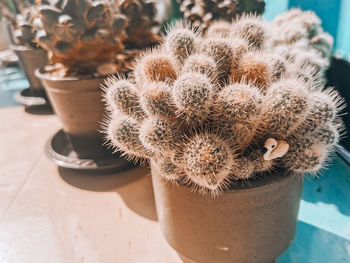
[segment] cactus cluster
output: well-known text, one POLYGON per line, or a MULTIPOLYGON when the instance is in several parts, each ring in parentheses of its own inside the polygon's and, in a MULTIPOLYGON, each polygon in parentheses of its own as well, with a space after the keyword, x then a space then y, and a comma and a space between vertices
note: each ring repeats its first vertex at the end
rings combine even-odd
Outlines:
POLYGON ((180 5, 180 9, 183 14, 186 21, 190 23, 193 27, 197 27, 203 30, 207 29, 214 21, 223 20, 231 22, 231 20, 244 13, 261 14, 263 13, 265 8, 265 4, 264 0, 178 0, 180 5))
POLYGON ((37 7, 42 24, 42 29, 37 32, 36 37, 37 42, 49 52, 49 57, 52 63, 61 63, 68 69, 78 69, 82 72, 86 71, 89 72, 104 63, 115 63, 116 55, 123 54, 125 49, 138 48, 153 44, 161 39, 159 35, 153 32, 154 27, 159 26, 156 17, 157 10, 155 1, 134 0, 116 1, 101 0, 103 1, 83 0, 68 0, 64 1, 52 1, 51 5, 41 0, 41 5, 37 7))
POLYGON ((309 172, 316 173, 323 167, 339 138, 342 126, 338 114, 343 102, 336 92, 331 89, 324 89, 322 83, 312 77, 307 81, 298 75, 287 60, 270 48, 274 38, 274 25, 250 14, 230 23, 221 21, 219 26, 213 23, 214 31, 210 27, 205 33, 201 34, 178 24, 163 38, 163 44, 156 49, 144 53, 137 61, 133 73, 127 78, 113 78, 106 82, 106 97, 109 113, 106 129, 107 138, 111 145, 122 151, 131 158, 147 158, 159 169, 164 177, 175 182, 189 185, 201 191, 216 196, 238 180, 248 180, 277 169, 302 174, 309 172))
POLYGON ((331 53, 333 45, 333 37, 323 30, 320 18, 312 11, 303 11, 299 9, 292 9, 287 12, 279 15, 273 20, 272 24, 275 28, 276 32, 271 44, 277 53, 282 54, 288 59, 291 64, 293 64, 294 69, 302 75, 302 71, 306 69, 314 75, 322 75, 324 69, 329 66, 329 57, 331 53), (292 49, 289 47, 293 46, 292 49))

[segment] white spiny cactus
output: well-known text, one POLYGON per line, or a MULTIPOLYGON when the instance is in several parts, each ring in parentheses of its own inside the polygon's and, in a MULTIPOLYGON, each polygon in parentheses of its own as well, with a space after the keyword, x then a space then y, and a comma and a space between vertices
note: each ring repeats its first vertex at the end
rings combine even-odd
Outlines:
MULTIPOLYGON (((129 81, 121 78, 119 82, 110 84, 112 91, 117 86, 127 83, 134 88, 121 89, 120 94, 126 99, 112 97, 113 92, 107 90, 106 94, 111 110, 125 115, 112 115, 111 127, 116 127, 109 137, 112 144, 129 154, 148 158, 165 178, 215 196, 231 186, 236 180, 250 180, 280 169, 302 174, 308 172, 315 173, 324 166, 334 146, 338 141, 342 131, 339 119, 339 111, 342 107, 342 101, 336 92, 323 88, 323 84, 318 77, 317 66, 322 59, 315 50, 306 54, 301 42, 270 48, 276 35, 273 31, 280 22, 276 20, 273 25, 253 16, 246 16, 232 24, 226 22, 213 24, 213 28, 208 28, 207 33, 202 35, 187 28, 177 26, 170 30, 162 45, 153 51, 144 53, 136 63, 135 70, 129 81), (142 113, 137 115, 131 110, 126 109, 129 105, 142 113), (129 125, 119 125, 119 119, 129 125), (120 134, 130 135, 130 140, 120 134), (304 53, 298 54, 301 49, 304 53)), ((299 15, 299 10, 286 15, 291 17, 299 15)), ((305 25, 314 23, 306 16, 305 25)))

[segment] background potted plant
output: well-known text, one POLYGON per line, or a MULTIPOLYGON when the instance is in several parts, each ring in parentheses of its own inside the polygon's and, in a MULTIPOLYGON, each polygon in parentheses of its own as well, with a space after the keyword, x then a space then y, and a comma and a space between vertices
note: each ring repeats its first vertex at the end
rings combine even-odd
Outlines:
POLYGON ((14 1, 10 0, 8 1, 1 1, 1 7, 4 15, 9 22, 9 29, 11 45, 11 49, 15 52, 19 59, 20 65, 25 74, 30 86, 29 88, 25 89, 18 94, 15 97, 18 102, 26 106, 39 106, 47 104, 47 97, 39 79, 35 76, 34 71, 38 68, 40 68, 48 64, 46 51, 39 47, 38 43, 35 40, 35 35, 38 27, 40 27, 40 21, 36 15, 36 11, 32 3, 28 1, 14 1))
POLYGON ((200 28, 203 31, 215 21, 226 21, 230 22, 237 17, 247 13, 258 14, 262 14, 265 9, 265 0, 225 0, 227 1, 219 0, 176 0, 180 5, 180 10, 183 14, 184 20, 191 24, 191 26, 200 28))
POLYGON ((38 7, 39 13, 43 28, 37 32, 36 39, 41 46, 48 51, 49 61, 54 64, 35 72, 37 76, 41 79, 51 101, 55 112, 62 122, 64 132, 68 135, 75 151, 80 158, 91 158, 99 156, 102 142, 99 130, 103 119, 104 107, 102 100, 102 92, 100 85, 106 75, 127 73, 131 62, 141 48, 158 43, 159 35, 153 31, 159 28, 159 23, 156 19, 157 7, 154 1, 133 0, 117 2, 111 1, 68 0, 66 1, 59 1, 51 5, 42 5, 38 7))
MULTIPOLYGON (((323 167, 339 138, 342 128, 338 114, 343 102, 333 89, 324 89, 322 80, 316 72, 320 66, 309 59, 298 65, 273 44, 279 28, 256 16, 244 16, 231 23, 213 23, 205 35, 179 25, 170 30, 159 48, 145 53, 137 61, 132 75, 128 79, 118 78, 110 79, 106 93, 106 99, 111 110, 110 121, 106 128, 107 137, 112 144, 131 158, 143 158, 151 161, 152 177, 158 217, 163 234, 171 246, 184 258, 197 262, 273 262, 290 244, 295 234, 297 216, 302 188, 303 174, 308 173, 316 174, 323 167)), ((313 59, 322 59, 322 54, 310 50, 306 45, 299 53, 313 52, 313 59)), ((288 49, 296 49, 291 44, 288 49)))

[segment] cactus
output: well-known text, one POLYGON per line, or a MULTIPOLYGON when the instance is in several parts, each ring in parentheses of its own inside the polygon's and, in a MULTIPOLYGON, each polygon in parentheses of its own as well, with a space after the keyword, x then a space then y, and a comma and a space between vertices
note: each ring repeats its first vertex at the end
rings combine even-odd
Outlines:
POLYGON ((140 105, 143 110, 147 115, 167 121, 168 120, 172 120, 175 114, 175 107, 173 104, 171 97, 171 89, 169 85, 163 82, 162 82, 148 84, 148 86, 143 93, 140 99, 140 105))
POLYGON ((133 73, 134 73, 135 79, 138 85, 141 86, 149 83, 150 82, 155 82, 160 81, 164 82, 169 81, 176 79, 177 75, 177 71, 176 64, 173 58, 169 56, 162 54, 158 54, 154 52, 145 52, 141 58, 136 62, 136 66, 133 73))
POLYGON ((215 134, 203 133, 195 136, 188 142, 183 150, 183 155, 182 157, 184 165, 185 174, 190 181, 206 189, 210 189, 213 196, 217 195, 228 186, 228 183, 230 179, 230 169, 232 165, 233 158, 232 153, 226 142, 215 134))
MULTIPOLYGON (((70 70, 67 74, 78 70, 82 74, 85 72, 94 72, 101 64, 108 63, 114 63, 117 54, 123 53, 125 48, 137 48, 152 44, 159 40, 159 36, 151 31, 159 23, 155 20, 156 8, 153 1, 129 0, 113 4, 108 1, 78 0, 68 0, 64 1, 53 1, 52 5, 43 3, 38 8, 43 28, 36 33, 36 41, 44 48, 49 51, 49 57, 52 63, 60 63, 70 70)), ((120 71, 118 68, 113 73, 120 71)))
POLYGON ((172 96, 174 103, 178 110, 178 114, 182 116, 188 122, 200 122, 204 120, 209 116, 210 112, 210 107, 212 104, 212 100, 214 92, 214 87, 211 83, 209 78, 199 73, 194 72, 192 73, 186 73, 179 77, 174 84, 172 91, 172 96))
POLYGON ((192 26, 201 28, 203 30, 207 29, 214 21, 220 20, 224 20, 230 22, 235 18, 240 16, 241 14, 248 13, 261 14, 264 12, 265 4, 264 0, 230 0, 226 1, 220 0, 177 0, 180 4, 180 10, 183 12, 185 20, 191 23, 192 26))
POLYGON ((141 117, 138 115, 142 114, 142 110, 140 108, 139 102, 139 98, 137 94, 137 91, 133 84, 127 80, 121 81, 122 80, 117 81, 116 77, 109 77, 105 82, 106 87, 109 87, 104 89, 108 93, 105 97, 107 98, 107 104, 109 107, 109 111, 114 111, 112 110, 118 111, 123 114, 138 118, 141 117))
POLYGON ((237 63, 238 57, 236 54, 234 47, 228 39, 222 38, 205 38, 201 44, 200 49, 200 53, 212 57, 217 64, 218 68, 219 76, 218 74, 219 82, 222 84, 228 80, 227 76, 228 76, 231 71, 233 66, 237 63))
POLYGON ((254 52, 248 52, 243 54, 237 67, 232 70, 232 76, 237 82, 242 80, 260 87, 265 89, 271 81, 273 77, 273 69, 271 64, 262 54, 254 52))
MULTIPOLYGON (((136 154, 146 156, 165 178, 176 183, 186 185, 202 193, 208 193, 215 198, 237 181, 246 181, 262 177, 275 170, 284 170, 299 174, 308 172, 315 173, 325 165, 333 146, 337 143, 342 132, 342 126, 339 117, 339 112, 342 108, 342 101, 337 93, 332 90, 323 88, 323 83, 311 75, 314 69, 305 72, 310 75, 308 79, 295 73, 306 69, 310 64, 296 63, 290 68, 298 48, 294 45, 284 47, 291 50, 287 53, 270 47, 274 33, 262 38, 259 48, 247 44, 248 40, 235 33, 224 33, 214 24, 214 30, 208 29, 206 33, 200 34, 186 27, 173 27, 157 49, 145 53, 137 60, 133 74, 129 76, 129 85, 135 85, 131 90, 136 92, 120 92, 125 98, 121 107, 117 99, 105 98, 112 103, 116 103, 114 107, 110 106, 112 119, 134 118, 136 131, 132 134, 138 134, 136 148, 132 149, 136 154), (124 109, 124 106, 142 109, 138 119, 131 110, 124 109)), ((127 81, 121 77, 115 82, 108 84, 112 90, 127 81)), ((264 32, 272 31, 276 26, 263 21, 264 32)), ((229 28, 233 29, 241 21, 237 20, 231 24, 225 23, 225 30, 229 28)), ((118 140, 110 142, 118 147, 118 140)), ((106 96, 114 94, 107 89, 106 96)), ((257 18, 250 17, 254 22, 257 18)))
POLYGON ((299 9, 292 9, 287 12, 282 14, 275 17, 273 24, 277 31, 276 37, 273 41, 273 46, 286 45, 298 45, 305 49, 309 48, 313 50, 318 52, 321 57, 325 58, 329 57, 332 49, 333 43, 333 39, 328 33, 324 32, 321 26, 321 21, 313 11, 303 11, 299 9))
POLYGON ((131 117, 121 115, 117 118, 115 118, 108 123, 106 132, 108 141, 109 141, 114 145, 118 145, 117 150, 124 152, 127 157, 132 160, 137 160, 140 158, 146 158, 146 156, 149 156, 150 152, 146 150, 144 146, 141 142, 139 138, 139 125, 137 121, 131 117))
POLYGON ((144 120, 140 128, 140 133, 139 137, 145 148, 152 152, 161 152, 165 151, 166 152, 172 150, 176 146, 177 136, 177 131, 175 127, 172 127, 172 125, 166 122, 156 118, 149 118, 144 120))
POLYGON ((265 46, 269 38, 267 28, 267 24, 262 18, 251 15, 245 15, 240 18, 236 20, 233 24, 231 31, 234 35, 241 37, 247 41, 251 49, 256 50, 262 49, 264 44, 265 46))
POLYGON ((211 57, 207 56, 203 54, 193 54, 186 59, 183 66, 182 71, 184 73, 189 72, 187 73, 193 72, 197 72, 207 76, 208 77, 213 81, 215 81, 215 80, 218 75, 218 66, 214 59, 211 57))
POLYGON ((178 23, 168 29, 168 33, 164 39, 164 47, 167 53, 173 56, 177 61, 182 62, 190 55, 196 51, 197 47, 197 43, 198 33, 191 30, 191 29, 180 23, 178 23))

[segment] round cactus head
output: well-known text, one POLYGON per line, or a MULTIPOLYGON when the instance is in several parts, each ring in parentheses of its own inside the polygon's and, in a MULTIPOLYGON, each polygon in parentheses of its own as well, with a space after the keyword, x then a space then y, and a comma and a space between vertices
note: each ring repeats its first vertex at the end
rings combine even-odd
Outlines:
POLYGON ((233 34, 243 38, 249 43, 251 49, 256 50, 262 49, 265 44, 268 38, 267 34, 268 34, 267 26, 265 21, 258 16, 252 15, 243 15, 242 17, 236 20, 232 27, 232 32, 233 34))
POLYGON ((105 85, 105 89, 106 93, 105 97, 106 99, 107 105, 111 111, 117 111, 124 114, 131 116, 137 115, 141 114, 141 110, 139 106, 139 100, 135 86, 127 80, 123 79, 118 79, 115 77, 111 77, 106 80, 105 85))
POLYGON ((208 29, 207 32, 207 36, 210 37, 226 37, 232 34, 232 24, 226 21, 217 21, 213 23, 212 23, 208 29))
POLYGON ((149 82, 155 82, 160 81, 164 82, 169 81, 173 81, 177 76, 176 66, 172 57, 165 55, 165 54, 153 52, 149 53, 147 52, 142 56, 137 63, 134 71, 135 79, 139 86, 141 86, 149 82))
POLYGON ((167 53, 171 54, 177 61, 182 62, 190 55, 194 53, 196 50, 197 43, 198 33, 185 26, 177 23, 174 27, 170 28, 168 33, 164 39, 164 47, 167 53))
POLYGON ((232 165, 233 158, 227 143, 220 138, 215 134, 203 133, 205 134, 198 134, 189 141, 183 151, 184 170, 187 177, 193 182, 199 186, 210 191, 213 195, 217 195, 221 191, 226 188, 230 178, 230 168, 232 165))
POLYGON ((182 115, 184 119, 188 122, 201 122, 209 116, 210 112, 210 108, 212 104, 212 100, 214 92, 214 87, 207 76, 199 73, 185 73, 177 79, 173 86, 172 95, 173 99, 179 115, 182 115))
POLYGON ((117 150, 124 152, 129 158, 133 160, 137 160, 140 158, 147 158, 150 152, 145 149, 145 148, 139 139, 139 125, 137 121, 131 117, 124 116, 120 116, 117 118, 115 118, 109 122, 107 129, 107 138, 113 146, 117 146, 117 150))
POLYGON ((182 70, 182 72, 185 73, 197 72, 207 76, 212 80, 215 80, 218 74, 218 66, 214 59, 212 57, 202 54, 194 54, 190 56, 185 60, 182 70))
POLYGON ((205 55, 212 57, 218 66, 219 76, 219 81, 226 82, 228 78, 227 77, 230 72, 232 67, 236 61, 237 57, 233 46, 229 40, 224 38, 207 38, 201 43, 200 52, 205 55))
POLYGON ((174 149, 177 139, 178 134, 176 129, 166 122, 162 120, 155 118, 149 118, 144 120, 140 128, 140 133, 139 137, 145 148, 152 152, 165 154, 165 153, 169 152, 174 149))
POLYGON ((161 82, 155 83, 148 84, 148 86, 142 94, 140 101, 141 106, 144 111, 147 115, 165 120, 169 120, 173 118, 175 114, 175 108, 172 101, 171 94, 171 88, 167 83, 161 82))
POLYGON ((253 84, 262 88, 266 89, 271 82, 273 77, 273 69, 270 62, 263 55, 259 53, 251 52, 243 54, 238 64, 237 68, 232 70, 232 78, 236 81, 245 81, 253 84))
POLYGON ((253 85, 242 83, 234 83, 228 86, 227 86, 218 93, 218 96, 216 101, 217 105, 215 106, 216 114, 227 120, 233 120, 239 122, 248 122, 254 120, 253 116, 259 115, 260 108, 259 110, 262 95, 258 88, 254 87, 253 85))

